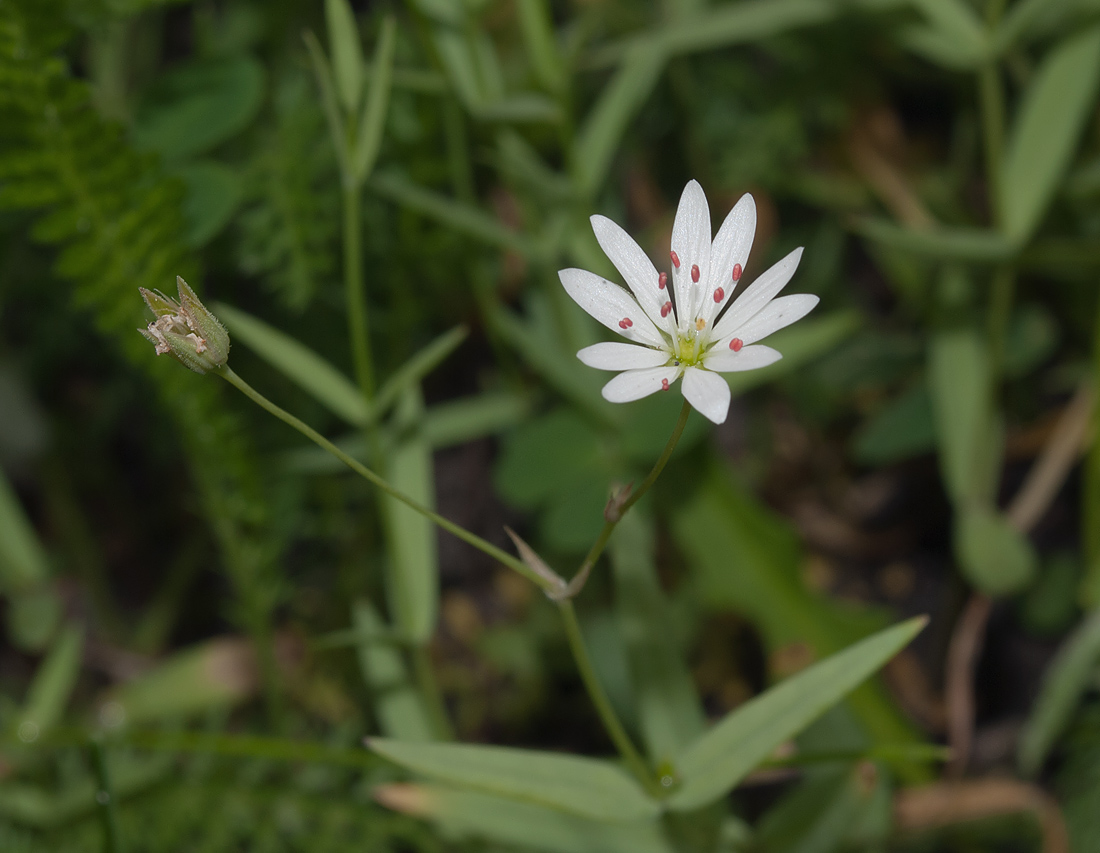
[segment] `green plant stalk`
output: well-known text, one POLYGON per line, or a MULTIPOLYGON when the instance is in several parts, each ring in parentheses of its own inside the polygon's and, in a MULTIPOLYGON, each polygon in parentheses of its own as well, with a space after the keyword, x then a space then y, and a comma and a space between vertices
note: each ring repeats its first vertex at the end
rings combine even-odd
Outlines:
POLYGON ((656 798, 664 797, 665 792, 636 748, 623 727, 597 677, 586 648, 571 599, 565 599, 556 603, 562 616, 569 644, 582 679, 608 734, 618 750, 625 763, 650 795, 656 798))
POLYGON ((361 196, 361 186, 357 181, 345 182, 343 189, 343 224, 344 272, 349 331, 356 377, 365 401, 369 407, 374 397, 375 383, 369 336, 368 319, 362 268, 361 225, 360 218, 361 196))
POLYGON ((114 795, 110 781, 104 750, 101 742, 93 737, 89 744, 89 751, 93 774, 96 780, 97 789, 95 794, 96 808, 102 823, 104 834, 103 853, 121 853, 122 847, 118 829, 114 795))
POLYGON ((432 521, 438 526, 520 574, 544 590, 549 590, 553 584, 530 569, 520 560, 420 503, 392 486, 383 478, 349 455, 302 421, 279 407, 254 389, 228 366, 223 366, 216 372, 223 378, 262 408, 293 428, 341 461, 348 467, 386 494, 398 500, 432 521))
MULTIPOLYGON (((1083 527, 1084 553, 1086 562, 1085 575, 1080 588, 1081 603, 1087 609, 1100 606, 1100 405, 1096 405, 1093 411, 1091 444, 1085 461, 1083 481, 1083 527)), ((1098 309, 1094 332, 1093 373, 1092 380, 1096 389, 1100 390, 1100 305, 1098 309)))
POLYGON ((1001 209, 1000 184, 1004 145, 1005 113, 1004 97, 999 68, 994 59, 982 66, 978 73, 978 95, 988 191, 988 200, 994 222, 999 222, 1001 209))
POLYGON ((994 270, 990 288, 988 310, 988 345, 990 365, 990 373, 992 380, 996 385, 1003 364, 1008 331, 1015 291, 1016 273, 1012 266, 1002 265, 994 270))
POLYGON ((592 569, 602 553, 618 523, 631 507, 645 495, 662 472, 678 443, 686 424, 692 407, 685 399, 678 420, 661 455, 638 489, 631 494, 621 505, 616 518, 607 520, 578 570, 577 575, 584 577, 592 569))
MULTIPOLYGON (((663 797, 665 792, 631 741, 598 680, 583 640, 571 598, 556 600, 563 619, 571 650, 585 686, 606 730, 624 761, 649 793, 656 797, 663 797)), ((618 523, 628 510, 646 494, 662 472, 680 439, 690 413, 690 404, 685 400, 676 424, 661 455, 638 489, 621 504, 615 518, 607 520, 596 541, 585 558, 575 577, 585 579, 604 549, 618 523)))
POLYGON ((418 643, 411 648, 410 653, 414 675, 418 686, 422 692, 429 721, 437 736, 443 739, 450 740, 454 738, 453 728, 447 715, 446 708, 435 676, 427 646, 418 643))

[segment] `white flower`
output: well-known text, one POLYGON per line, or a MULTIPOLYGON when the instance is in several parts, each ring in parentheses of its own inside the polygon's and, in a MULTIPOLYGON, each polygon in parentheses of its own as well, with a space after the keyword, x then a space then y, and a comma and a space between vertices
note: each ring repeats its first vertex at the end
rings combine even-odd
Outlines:
POLYGON ((603 370, 622 371, 603 387, 603 397, 612 402, 629 402, 668 388, 683 375, 682 394, 693 407, 716 424, 727 418, 731 394, 728 384, 718 373, 752 370, 779 361, 781 353, 755 342, 805 316, 819 302, 817 295, 801 294, 775 298, 795 272, 803 250, 799 247, 766 271, 725 310, 747 262, 756 227, 756 209, 752 197, 746 193, 727 216, 712 244, 709 206, 700 184, 692 179, 684 189, 675 218, 670 256, 672 266, 671 287, 666 273, 658 273, 650 258, 624 230, 604 216, 592 216, 591 222, 600 247, 622 275, 633 294, 599 276, 581 269, 560 270, 559 277, 568 294, 588 313, 610 329, 638 345, 615 342, 599 343, 578 351, 578 358, 586 365, 603 370))

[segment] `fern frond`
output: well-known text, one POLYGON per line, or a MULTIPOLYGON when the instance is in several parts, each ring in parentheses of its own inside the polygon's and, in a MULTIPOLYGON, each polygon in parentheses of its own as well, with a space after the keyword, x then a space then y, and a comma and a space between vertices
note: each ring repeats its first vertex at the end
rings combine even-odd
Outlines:
MULTIPOLYGON (((71 283, 73 305, 89 313, 103 336, 150 375, 164 403, 175 416, 207 517, 219 541, 227 568, 240 582, 241 590, 265 588, 255 577, 274 557, 261 542, 266 513, 259 468, 238 424, 224 404, 219 383, 199 380, 162 359, 156 359, 136 330, 145 323, 136 288, 167 288, 178 273, 197 281, 197 263, 184 244, 185 227, 180 210, 182 185, 161 175, 152 159, 131 149, 119 127, 105 121, 95 112, 87 86, 71 76, 63 63, 49 55, 51 39, 36 40, 20 4, 0 1, 0 207, 32 211, 37 215, 32 238, 58 247, 56 274, 71 283)), ((271 603, 251 602, 249 622, 262 622, 271 603)))

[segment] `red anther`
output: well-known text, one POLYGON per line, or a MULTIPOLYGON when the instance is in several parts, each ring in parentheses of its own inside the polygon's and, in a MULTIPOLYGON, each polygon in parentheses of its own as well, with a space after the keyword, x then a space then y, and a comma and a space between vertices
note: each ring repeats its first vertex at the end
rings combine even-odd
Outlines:
POLYGON ((633 324, 630 318, 623 318, 618 324, 621 329, 626 329, 630 328, 633 324))
POLYGON ((667 317, 672 310, 672 303, 669 301, 664 304, 661 308, 660 312, 662 317, 667 317))
POLYGON ((738 263, 734 265, 732 273, 732 280, 736 282, 741 278, 743 270, 741 264, 738 263))
POLYGON ((670 251, 670 258, 675 268, 679 270, 680 264, 680 260, 677 253, 674 251, 670 251))
POLYGON ((691 277, 693 282, 698 283, 700 276, 700 271, 698 265, 693 264, 691 270, 691 277))
POLYGON ((730 341, 729 348, 734 352, 738 352, 742 349, 744 344, 742 340, 738 338, 734 338, 730 341))
POLYGON ((719 287, 714 290, 713 298, 716 303, 720 303, 723 299, 725 294, 723 288, 719 287))
POLYGON ((662 379, 662 390, 666 390, 665 391, 669 390, 669 381, 666 377, 665 379, 662 379))
POLYGON ((659 276, 658 285, 659 289, 664 290, 667 285, 667 273, 661 272, 659 276))

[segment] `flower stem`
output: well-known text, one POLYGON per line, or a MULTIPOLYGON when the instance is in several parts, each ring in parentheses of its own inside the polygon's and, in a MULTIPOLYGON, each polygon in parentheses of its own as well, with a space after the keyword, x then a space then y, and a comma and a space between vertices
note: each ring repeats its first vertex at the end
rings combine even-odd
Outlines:
POLYGON ((388 482, 296 417, 275 404, 254 389, 228 366, 223 366, 216 371, 226 380, 262 408, 293 428, 341 461, 348 467, 388 495, 403 503, 432 521, 438 526, 527 578, 544 590, 551 589, 551 582, 539 576, 518 559, 466 529, 433 511, 392 486, 388 482))
POLYGON ((583 577, 591 570, 602 553, 619 521, 633 505, 647 493, 662 472, 675 448, 684 430, 691 408, 690 404, 685 400, 675 427, 661 455, 638 489, 631 494, 622 504, 618 511, 616 518, 607 520, 577 572, 577 576, 583 577))
POLYGON ((646 763, 633 744, 613 708, 597 677, 586 648, 571 599, 564 599, 557 603, 562 616, 570 647, 582 679, 608 734, 618 750, 625 763, 650 795, 657 797, 663 796, 664 792, 646 763))

